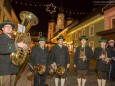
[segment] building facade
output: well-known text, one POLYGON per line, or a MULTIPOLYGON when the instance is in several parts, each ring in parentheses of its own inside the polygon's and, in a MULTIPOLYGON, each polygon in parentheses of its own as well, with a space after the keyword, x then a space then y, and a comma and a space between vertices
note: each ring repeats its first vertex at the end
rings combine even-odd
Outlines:
POLYGON ((103 8, 104 18, 104 30, 97 33, 97 36, 100 36, 106 38, 107 40, 114 39, 115 41, 115 5, 108 5, 103 8))
POLYGON ((89 16, 89 18, 79 23, 74 27, 69 30, 68 30, 67 34, 68 32, 68 39, 66 43, 69 49, 69 51, 75 52, 75 48, 80 45, 80 43, 79 38, 83 35, 87 36, 88 40, 89 39, 87 43, 87 45, 89 45, 94 50, 95 47, 99 46, 98 40, 100 40, 100 36, 96 36, 96 33, 104 30, 104 18, 103 14, 99 13, 96 14, 92 16, 89 16))
POLYGON ((64 12, 63 14, 62 12, 58 14, 57 19, 57 20, 56 24, 54 20, 51 20, 48 24, 48 36, 47 40, 50 42, 55 44, 56 42, 57 44, 57 40, 56 40, 59 35, 63 35, 66 39, 67 37, 67 33, 66 33, 68 29, 68 27, 71 23, 72 25, 73 19, 70 17, 68 17, 65 21, 65 17, 64 12))

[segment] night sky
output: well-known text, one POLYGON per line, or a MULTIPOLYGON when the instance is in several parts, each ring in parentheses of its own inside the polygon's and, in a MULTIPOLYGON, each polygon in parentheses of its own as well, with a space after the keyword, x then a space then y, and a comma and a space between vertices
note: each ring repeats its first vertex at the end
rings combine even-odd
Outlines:
POLYGON ((47 36, 48 27, 48 23, 52 17, 52 15, 55 17, 53 17, 56 21, 57 17, 58 12, 59 14, 59 9, 62 5, 63 9, 63 13, 65 14, 65 18, 66 20, 67 16, 68 18, 71 11, 71 16, 74 20, 78 19, 79 21, 83 19, 83 18, 91 13, 94 8, 98 7, 98 5, 94 5, 94 4, 93 0, 9 0, 12 2, 10 2, 19 20, 20 21, 21 21, 19 17, 19 13, 22 11, 29 11, 33 13, 37 16, 39 20, 39 24, 35 26, 30 29, 30 33, 34 33, 38 34, 39 31, 42 31, 44 36, 47 36), (44 5, 49 4, 52 3, 57 7, 56 9, 56 13, 52 14, 50 14, 50 13, 46 11, 46 6, 44 5))

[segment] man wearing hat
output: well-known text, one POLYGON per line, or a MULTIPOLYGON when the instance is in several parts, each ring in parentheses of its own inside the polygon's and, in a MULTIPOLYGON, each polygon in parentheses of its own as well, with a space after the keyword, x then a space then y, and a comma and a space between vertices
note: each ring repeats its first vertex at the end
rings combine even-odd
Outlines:
POLYGON ((27 45, 22 42, 15 44, 14 43, 14 39, 13 39, 11 34, 12 34, 14 26, 15 27, 14 23, 13 23, 10 21, 7 20, 5 21, 0 24, 0 28, 3 32, 4 33, 0 34, 0 86, 14 86, 15 79, 16 75, 14 74, 18 73, 18 67, 12 64, 12 62, 10 56, 11 53, 15 52, 18 47, 23 48, 27 48, 27 45))
POLYGON ((115 78, 115 42, 112 38, 110 41, 109 39, 108 45, 109 43, 108 48, 108 54, 111 59, 112 59, 110 64, 109 75, 109 80, 114 80, 115 78))
MULTIPOLYGON (((51 60, 50 61, 51 67, 54 67, 56 63, 58 69, 59 66, 60 67, 64 67, 66 71, 70 66, 70 59, 68 49, 63 43, 65 39, 63 36, 59 36, 57 39, 57 44, 51 48, 50 56, 51 60)), ((62 77, 61 75, 61 86, 64 86, 66 76, 66 72, 62 77)), ((57 73, 55 76, 55 86, 58 86, 58 82, 60 77, 58 77, 57 73)))
POLYGON ((94 53, 94 57, 97 61, 96 64, 96 68, 98 76, 97 83, 98 81, 98 86, 105 86, 107 77, 107 73, 109 69, 109 60, 108 53, 106 45, 107 44, 107 40, 105 38, 101 38, 100 42, 99 40, 100 46, 100 47, 95 48, 94 53))
MULTIPOLYGON (((34 46, 32 49, 30 56, 30 63, 29 61, 30 65, 32 65, 34 68, 40 65, 44 65, 46 70, 47 68, 48 62, 47 58, 48 60, 48 48, 45 47, 46 41, 47 40, 43 37, 41 37, 37 40, 39 41, 39 45, 34 46)), ((34 79, 34 86, 45 86, 46 76, 46 71, 42 74, 41 74, 36 70, 37 73, 35 74, 34 79)))
POLYGON ((76 48, 76 50, 74 60, 74 67, 77 68, 77 76, 78 86, 85 86, 86 81, 87 77, 87 73, 89 68, 89 62, 90 60, 93 56, 93 52, 91 48, 92 47, 87 46, 86 43, 88 39, 88 38, 85 37, 87 36, 81 36, 79 40, 80 40, 81 44, 81 45, 76 48))

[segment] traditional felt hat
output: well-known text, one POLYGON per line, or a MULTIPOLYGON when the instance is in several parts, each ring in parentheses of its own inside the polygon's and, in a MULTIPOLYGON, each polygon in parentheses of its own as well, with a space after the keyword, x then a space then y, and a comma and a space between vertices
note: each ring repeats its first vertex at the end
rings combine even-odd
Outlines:
POLYGON ((13 29, 15 26, 16 25, 12 22, 8 20, 3 21, 0 25, 0 29, 5 25, 9 24, 10 25, 11 25, 13 29))
POLYGON ((41 37, 37 39, 39 40, 37 41, 43 41, 47 42, 47 41, 45 37, 41 37))
POLYGON ((102 38, 98 41, 101 42, 107 42, 107 39, 106 38, 102 38))
POLYGON ((60 36, 56 39, 58 40, 61 39, 65 40, 66 39, 62 36, 60 36))
POLYGON ((89 39, 85 36, 82 36, 78 39, 81 41, 83 39, 87 40, 89 39))
POLYGON ((115 41, 112 39, 107 42, 109 43, 115 43, 115 41))

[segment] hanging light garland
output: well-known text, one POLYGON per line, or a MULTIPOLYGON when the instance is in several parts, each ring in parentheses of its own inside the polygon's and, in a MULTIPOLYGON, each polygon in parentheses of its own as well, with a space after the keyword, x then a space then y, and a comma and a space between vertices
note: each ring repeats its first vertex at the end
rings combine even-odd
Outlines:
MULTIPOLYGON (((51 14, 55 13, 57 10, 55 10, 61 8, 54 5, 53 4, 53 3, 48 4, 44 4, 31 1, 32 2, 28 1, 22 1, 22 2, 18 0, 13 1, 13 0, 10 1, 10 2, 15 4, 19 4, 27 6, 41 7, 46 7, 46 11, 50 13, 51 14)), ((75 10, 64 8, 63 7, 63 12, 69 13, 72 12, 70 13, 76 15, 74 14, 79 15, 90 14, 86 12, 79 12, 75 10)))

